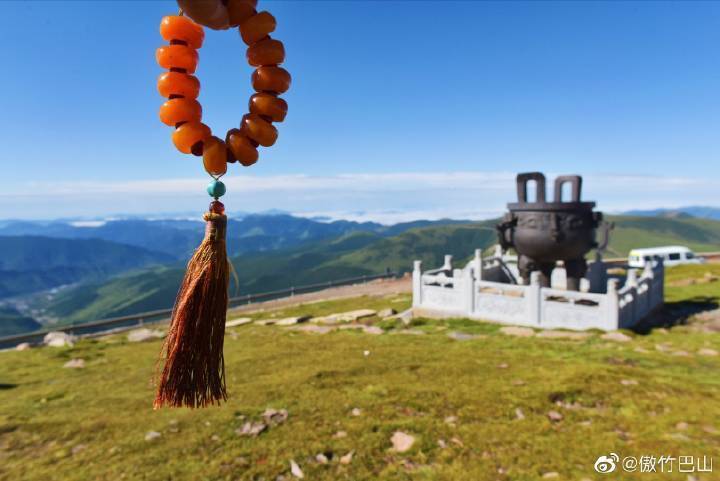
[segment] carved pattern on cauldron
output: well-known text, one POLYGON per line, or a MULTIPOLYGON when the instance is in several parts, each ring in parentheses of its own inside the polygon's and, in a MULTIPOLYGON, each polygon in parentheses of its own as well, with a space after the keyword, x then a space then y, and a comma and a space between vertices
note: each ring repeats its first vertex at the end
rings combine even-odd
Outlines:
MULTIPOLYGON (((599 247, 595 239, 596 231, 602 220, 602 213, 593 211, 595 203, 581 201, 582 177, 575 175, 567 175, 556 177, 554 184, 554 196, 551 202, 546 201, 546 178, 541 172, 521 173, 516 178, 518 202, 508 204, 508 212, 497 227, 500 244, 504 250, 514 248, 519 255, 518 264, 523 283, 528 284, 531 271, 541 271, 540 281, 542 286, 549 286, 551 273, 557 261, 564 261, 567 274, 567 287, 571 290, 578 290, 579 279, 584 276, 587 268, 585 256, 591 249, 599 247), (536 195, 534 201, 528 198, 528 185, 532 181, 536 186, 536 195), (570 184, 570 199, 563 200, 563 186, 570 184)), ((606 244, 605 240, 601 248, 606 244)))

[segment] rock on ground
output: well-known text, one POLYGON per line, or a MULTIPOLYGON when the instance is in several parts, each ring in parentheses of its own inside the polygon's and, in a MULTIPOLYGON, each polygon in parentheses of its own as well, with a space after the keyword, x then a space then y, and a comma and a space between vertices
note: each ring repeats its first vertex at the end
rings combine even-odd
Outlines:
POLYGON ((340 458, 340 463, 344 465, 347 465, 351 463, 355 451, 351 451, 346 454, 340 458))
POLYGON ((322 317, 314 318, 313 322, 320 324, 334 324, 350 322, 354 322, 367 317, 371 317, 376 315, 377 311, 369 309, 361 309, 341 313, 337 313, 322 317))
POLYGON ((537 336, 542 338, 557 339, 579 340, 583 340, 588 338, 592 336, 592 334, 587 332, 575 332, 571 331, 551 330, 540 331, 537 336))
POLYGON ((152 441, 156 440, 161 437, 161 433, 160 433, 156 431, 151 431, 147 432, 144 439, 149 442, 152 441))
POLYGON ((395 452, 402 453, 409 451, 412 447, 415 441, 414 436, 408 434, 401 431, 396 431, 391 438, 391 442, 393 446, 393 449, 395 452))
POLYGON ((268 408, 262 413, 262 417, 265 422, 270 425, 278 425, 284 423, 288 418, 288 411, 284 409, 277 410, 272 408, 268 408))
POLYGON ((290 461, 291 474, 295 477, 299 479, 303 479, 304 478, 304 474, 299 465, 293 460, 290 461))
POLYGON ((85 363, 84 359, 78 359, 80 358, 76 359, 72 359, 64 364, 63 366, 64 368, 68 368, 81 369, 85 367, 85 363))
POLYGON ((290 317, 276 320, 274 324, 280 326, 289 326, 304 322, 311 318, 308 316, 298 316, 296 317, 290 317))
POLYGON ((235 431, 237 435, 242 436, 249 436, 253 437, 257 436, 268 428, 267 424, 260 422, 246 422, 243 426, 235 431))
POLYGON ((318 334, 326 334, 335 330, 336 330, 336 327, 330 326, 326 326, 311 324, 307 325, 299 326, 292 328, 293 329, 299 331, 318 334))
POLYGON ((17 351, 23 351, 27 350, 31 348, 31 344, 26 342, 25 342, 17 345, 15 348, 17 351))
POLYGON ((246 317, 243 317, 235 319, 226 322, 226 327, 236 327, 251 323, 252 323, 252 318, 246 317))
POLYGON ((161 339, 165 337, 165 333, 160 330, 153 330, 146 328, 131 330, 126 337, 129 342, 143 342, 157 339, 161 339))
POLYGON ((619 342, 628 342, 632 340, 632 337, 625 334, 621 332, 608 332, 602 335, 601 339, 610 341, 619 342))
POLYGON ((547 416, 551 422, 558 422, 562 420, 563 419, 563 415, 556 411, 548 411, 547 416))
POLYGON ((531 328, 527 327, 509 326, 504 327, 500 328, 500 332, 506 335, 514 336, 519 337, 531 337, 535 335, 535 331, 531 328))
POLYGON ((705 356, 718 356, 718 351, 708 348, 703 348, 698 351, 699 356, 700 355, 705 356))
POLYGON ((47 346, 56 347, 72 347, 77 339, 75 336, 59 331, 54 331, 46 334, 43 339, 43 343, 47 346))
POLYGON ((377 312, 377 316, 382 319, 383 319, 387 318, 396 314, 397 312, 395 309, 391 308, 386 308, 377 312))
POLYGON ((448 337, 455 340, 460 341, 470 340, 478 338, 480 336, 471 334, 456 331, 452 331, 447 334, 448 337))

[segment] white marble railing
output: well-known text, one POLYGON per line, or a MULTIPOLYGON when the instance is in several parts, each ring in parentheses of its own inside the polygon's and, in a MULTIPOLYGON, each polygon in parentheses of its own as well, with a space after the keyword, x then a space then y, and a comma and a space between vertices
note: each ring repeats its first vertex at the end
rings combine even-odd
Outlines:
POLYGON ((503 257, 500 252, 484 260, 478 250, 472 260, 463 269, 452 269, 452 257, 446 255, 443 267, 423 273, 421 261, 415 261, 413 275, 413 309, 420 315, 437 315, 460 316, 497 322, 545 328, 589 329, 611 330, 633 326, 663 303, 664 270, 662 263, 646 266, 639 278, 635 269, 629 269, 625 284, 619 289, 617 279, 607 280, 603 264, 597 264, 589 270, 591 278, 584 284, 597 286, 602 280, 604 293, 568 291, 563 289, 540 287, 537 274, 532 276, 529 285, 519 285, 496 282, 503 257))

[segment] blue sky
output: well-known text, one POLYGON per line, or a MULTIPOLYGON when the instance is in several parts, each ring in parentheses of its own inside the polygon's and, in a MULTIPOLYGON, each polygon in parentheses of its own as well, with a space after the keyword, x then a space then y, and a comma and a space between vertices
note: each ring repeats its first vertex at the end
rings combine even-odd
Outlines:
MULTIPOLYGON (((541 169, 551 174, 576 173, 586 176, 586 194, 608 210, 696 204, 720 205, 720 135, 720 3, 578 2, 263 1, 259 2, 279 19, 275 37, 285 42, 293 86, 285 97, 291 107, 276 146, 261 150, 260 162, 249 169, 233 164, 226 179, 231 190, 225 200, 230 211, 256 211, 274 208, 301 213, 390 220, 445 215, 479 217, 496 214, 512 196, 514 172, 541 169)), ((198 158, 177 153, 170 141, 171 130, 156 118, 161 100, 154 87, 161 70, 155 63, 154 50, 163 43, 157 31, 160 17, 177 11, 174 2, 130 1, 56 2, 4 2, 0 24, 0 54, 4 74, 0 79, 0 173, 5 187, 0 195, 0 216, 41 218, 200 211, 205 208, 207 179, 198 158)), ((223 136, 246 113, 251 70, 245 60, 245 47, 235 31, 207 32, 198 72, 205 122, 223 136)))

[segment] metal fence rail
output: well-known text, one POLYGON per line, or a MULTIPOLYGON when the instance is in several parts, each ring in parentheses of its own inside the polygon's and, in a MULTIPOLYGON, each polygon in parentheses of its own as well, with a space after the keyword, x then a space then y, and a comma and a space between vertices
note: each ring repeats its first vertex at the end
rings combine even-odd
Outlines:
MULTIPOLYGON (((162 309, 135 314, 104 319, 80 324, 63 325, 48 329, 10 336, 0 337, 0 349, 12 347, 25 342, 33 344, 40 343, 48 332, 59 331, 77 335, 95 334, 141 326, 147 323, 159 322, 168 318, 172 314, 172 309, 162 309)), ((395 278, 397 274, 388 270, 385 274, 367 275, 299 286, 294 286, 284 289, 232 297, 228 300, 230 308, 262 301, 272 300, 304 293, 314 292, 328 288, 369 282, 380 279, 395 278)))

